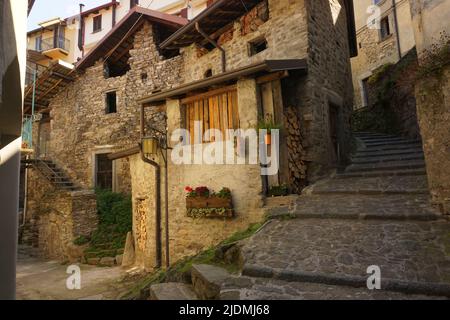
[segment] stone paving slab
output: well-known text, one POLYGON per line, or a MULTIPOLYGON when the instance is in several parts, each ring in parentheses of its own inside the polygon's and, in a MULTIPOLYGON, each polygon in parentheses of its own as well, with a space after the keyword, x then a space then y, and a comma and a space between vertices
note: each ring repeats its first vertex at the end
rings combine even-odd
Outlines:
POLYGON ((297 282, 290 282, 272 279, 243 277, 232 278, 224 284, 221 293, 221 300, 427 300, 446 299, 445 297, 409 294, 380 290, 369 290, 366 288, 358 288, 347 286, 330 285, 317 283, 297 282))
POLYGON ((427 178, 425 175, 413 176, 402 176, 396 177, 392 176, 388 177, 357 177, 350 180, 348 179, 335 179, 325 180, 317 183, 312 187, 313 193, 317 194, 326 193, 348 193, 371 194, 375 194, 392 193, 396 194, 407 193, 416 193, 429 194, 427 178))
POLYGON ((293 275, 296 281, 302 273, 313 282, 351 283, 360 284, 361 279, 366 279, 368 266, 376 265, 381 268, 382 283, 389 283, 389 288, 409 289, 407 284, 411 282, 413 291, 437 292, 450 296, 450 224, 446 221, 424 222, 370 221, 352 221, 332 219, 296 219, 287 221, 273 221, 260 233, 251 238, 241 250, 245 261, 243 273, 254 277, 269 277, 275 274, 293 275), (247 268, 261 271, 257 274, 247 274, 247 268))
POLYGON ((415 195, 370 195, 328 194, 326 195, 307 195, 299 196, 297 200, 288 206, 280 207, 275 207, 267 210, 270 218, 277 218, 287 216, 299 218, 332 218, 355 219, 379 219, 402 220, 416 220, 427 221, 439 219, 441 216, 429 203, 428 195, 419 194, 415 195))

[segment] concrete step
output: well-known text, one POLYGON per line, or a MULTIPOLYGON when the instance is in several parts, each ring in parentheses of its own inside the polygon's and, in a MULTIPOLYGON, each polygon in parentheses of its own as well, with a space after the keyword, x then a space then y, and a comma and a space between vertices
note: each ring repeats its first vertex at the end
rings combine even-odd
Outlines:
POLYGON ((197 300, 195 293, 192 286, 187 284, 181 283, 162 283, 160 284, 156 284, 151 286, 150 291, 150 300, 161 300, 172 301, 193 300, 197 300))
POLYGON ((241 274, 248 277, 266 278, 294 282, 303 282, 350 286, 358 288, 367 288, 367 280, 373 271, 369 273, 368 268, 374 265, 380 270, 381 290, 407 293, 450 297, 450 258, 448 254, 450 224, 443 220, 430 222, 410 221, 349 221, 337 219, 293 219, 295 220, 273 221, 261 232, 252 237, 243 247, 241 253, 245 262, 241 274))
POLYGON ((404 220, 431 221, 439 219, 443 216, 429 204, 429 196, 425 194, 376 194, 372 195, 358 194, 316 194, 300 196, 295 203, 288 206, 267 209, 267 216, 274 219, 282 219, 286 217, 300 219, 310 219, 314 218, 327 219, 375 220, 404 220))
POLYGON ((196 294, 201 300, 216 300, 220 299, 220 294, 223 283, 231 276, 225 269, 218 267, 210 265, 193 265, 191 273, 193 287, 196 294))
POLYGON ((414 161, 393 161, 381 163, 373 164, 361 164, 363 165, 356 164, 352 164, 344 171, 349 173, 352 172, 357 172, 380 171, 392 171, 408 169, 420 169, 425 168, 425 162, 421 160, 414 161))
POLYGON ((280 300, 441 300, 447 298, 440 296, 432 296, 412 294, 382 290, 372 290, 362 287, 354 287, 346 285, 333 285, 310 282, 305 282, 287 281, 270 278, 261 278, 243 276, 239 277, 234 277, 227 282, 221 292, 221 300, 245 300, 250 301, 257 300, 261 301, 280 300))

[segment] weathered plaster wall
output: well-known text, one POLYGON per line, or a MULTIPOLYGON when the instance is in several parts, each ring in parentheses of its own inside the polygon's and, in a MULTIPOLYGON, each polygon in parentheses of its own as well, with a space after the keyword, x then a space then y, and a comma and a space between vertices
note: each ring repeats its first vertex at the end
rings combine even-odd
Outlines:
MULTIPOLYGON (((225 239, 239 230, 244 230, 252 223, 259 222, 262 218, 262 185, 260 165, 177 165, 170 161, 168 170, 169 176, 169 221, 171 261, 175 262, 186 256, 193 255, 225 239), (233 201, 236 212, 236 218, 231 220, 212 219, 194 219, 187 217, 184 186, 206 186, 217 192, 224 187, 231 188, 233 195, 233 201)), ((130 158, 133 192, 133 231, 135 240, 136 264, 143 266, 147 269, 154 267, 155 259, 155 218, 154 195, 155 170, 141 160, 140 156, 136 155, 130 158)), ((257 105, 256 84, 254 80, 241 80, 238 84, 238 95, 240 119, 244 129, 253 128, 256 124, 257 105)), ((181 126, 180 100, 170 100, 167 105, 169 136, 181 126)), ((159 163, 163 164, 162 159, 158 159, 159 163)), ((162 189, 164 191, 164 178, 162 189)), ((164 169, 161 176, 164 177, 164 169)), ((164 200, 162 204, 164 209, 164 200)))

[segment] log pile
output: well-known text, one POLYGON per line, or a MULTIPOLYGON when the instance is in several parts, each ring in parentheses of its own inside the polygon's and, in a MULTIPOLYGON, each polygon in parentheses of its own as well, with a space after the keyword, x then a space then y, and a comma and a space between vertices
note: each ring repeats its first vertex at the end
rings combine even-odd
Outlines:
POLYGON ((305 153, 302 143, 302 138, 300 124, 300 120, 294 107, 288 107, 285 112, 285 127, 287 131, 288 160, 290 180, 290 184, 293 192, 297 193, 301 193, 302 189, 306 186, 306 171, 307 167, 305 163, 302 159, 305 153))

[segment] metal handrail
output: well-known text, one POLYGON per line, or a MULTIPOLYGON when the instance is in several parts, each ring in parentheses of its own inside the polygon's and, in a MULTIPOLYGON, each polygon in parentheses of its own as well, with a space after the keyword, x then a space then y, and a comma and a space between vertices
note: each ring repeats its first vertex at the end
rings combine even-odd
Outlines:
POLYGON ((70 45, 70 40, 67 39, 62 37, 57 38, 56 41, 52 36, 51 38, 47 38, 42 40, 41 42, 41 46, 40 51, 45 51, 53 49, 57 49, 57 48, 69 51, 70 45))

